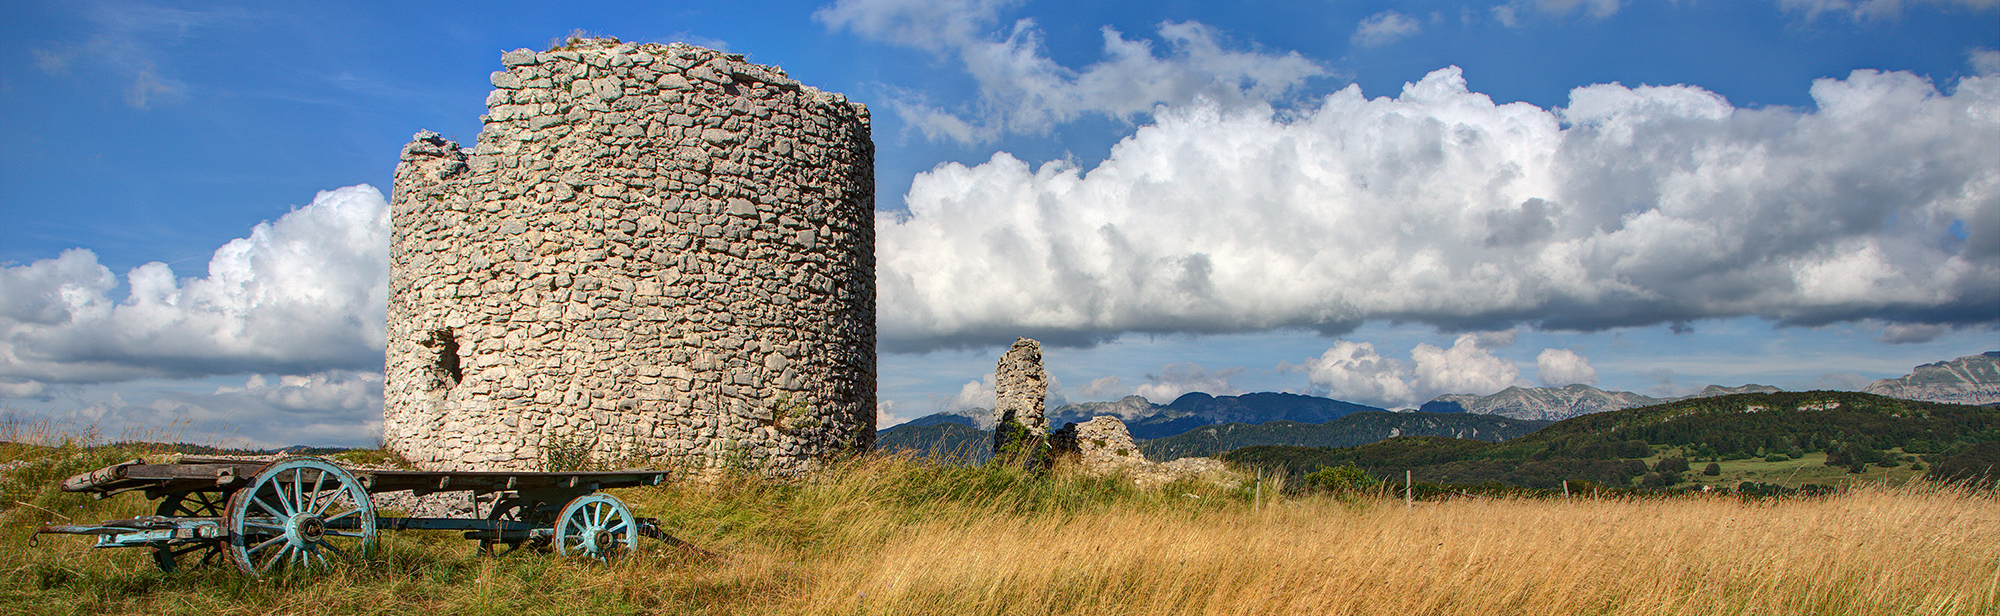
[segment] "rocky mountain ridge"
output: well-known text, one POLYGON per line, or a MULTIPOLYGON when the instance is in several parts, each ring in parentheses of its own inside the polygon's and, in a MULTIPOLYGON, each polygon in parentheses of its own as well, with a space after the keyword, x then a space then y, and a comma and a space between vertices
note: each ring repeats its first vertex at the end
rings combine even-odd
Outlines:
POLYGON ((1863 392, 1911 400, 1974 405, 1987 405, 2000 403, 2000 351, 1991 351, 1986 353, 1916 366, 1910 374, 1900 378, 1879 380, 1862 390, 1863 392))
POLYGON ((1545 421, 1557 421, 1587 414, 1646 406, 1680 400, 1746 393, 1772 393, 1783 391, 1773 386, 1754 384, 1731 387, 1711 384, 1701 392, 1690 396, 1658 398, 1632 392, 1603 390, 1582 383, 1559 387, 1511 387, 1491 395, 1455 394, 1443 395, 1423 405, 1419 410, 1438 413, 1461 412, 1496 415, 1518 419, 1545 421))

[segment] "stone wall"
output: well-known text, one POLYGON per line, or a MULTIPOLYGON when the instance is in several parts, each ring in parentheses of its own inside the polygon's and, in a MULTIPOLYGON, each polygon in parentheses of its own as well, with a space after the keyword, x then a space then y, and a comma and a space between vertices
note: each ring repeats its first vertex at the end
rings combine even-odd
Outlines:
POLYGON ((690 46, 575 39, 564 48, 538 54, 526 49, 503 53, 475 149, 421 131, 406 147, 396 171, 383 434, 388 447, 426 469, 540 470, 553 461, 568 467, 583 453, 598 465, 651 464, 696 469, 735 466, 785 474, 806 470, 834 451, 872 446, 876 397, 872 148, 868 111, 841 96, 801 85, 776 68, 744 63, 741 56, 690 46))

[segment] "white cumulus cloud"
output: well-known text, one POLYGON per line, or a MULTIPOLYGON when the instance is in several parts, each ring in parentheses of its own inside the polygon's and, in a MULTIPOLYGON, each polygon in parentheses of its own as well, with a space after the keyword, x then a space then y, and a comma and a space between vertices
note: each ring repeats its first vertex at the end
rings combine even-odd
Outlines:
POLYGON ((1391 408, 1413 407, 1442 394, 1461 393, 1489 394, 1519 383, 1520 371, 1511 362, 1490 353, 1492 338, 1473 333, 1459 335, 1449 349, 1425 343, 1419 344, 1410 351, 1411 360, 1407 362, 1381 355, 1371 343, 1339 340, 1319 357, 1309 359, 1302 366, 1284 365, 1279 367, 1304 372, 1312 386, 1337 399, 1391 408))
POLYGON ((1311 359, 1302 367, 1314 387, 1326 390, 1329 395, 1344 400, 1389 406, 1406 404, 1415 398, 1409 380, 1408 370, 1402 361, 1381 356, 1371 343, 1339 340, 1319 357, 1311 359))
POLYGON ((1219 396, 1237 395, 1244 393, 1231 383, 1232 379, 1245 371, 1240 366, 1211 370, 1192 362, 1164 365, 1160 374, 1146 374, 1147 382, 1136 387, 1133 393, 1157 404, 1167 404, 1189 392, 1201 392, 1219 396))
POLYGON ((993 409, 996 403, 995 377, 992 373, 988 373, 978 380, 972 380, 963 384, 957 394, 949 400, 946 406, 947 410, 956 412, 972 409, 993 409))
POLYGON ((1537 356, 1537 380, 1541 385, 1559 387, 1577 383, 1593 385, 1597 382, 1597 372, 1585 357, 1569 349, 1545 349, 1537 356))
POLYGON ((1383 45, 1417 33, 1421 24, 1417 20, 1394 11, 1384 11, 1365 18, 1359 25, 1350 40, 1353 45, 1368 47, 1383 45))
POLYGON ((1038 133, 1089 114, 1126 118, 1150 112, 1158 105, 1204 100, 1231 106, 1272 100, 1297 88, 1308 78, 1325 74, 1325 70, 1295 52, 1272 54, 1226 49, 1221 34, 1197 22, 1163 22, 1155 30, 1165 52, 1156 51, 1152 40, 1132 39, 1109 27, 1101 29, 1104 60, 1080 69, 1066 67, 1048 56, 1042 44, 1042 32, 1032 19, 1019 19, 1002 28, 1000 14, 1014 2, 879 0, 841 0, 816 12, 814 17, 834 30, 844 29, 889 43, 922 50, 959 63, 977 84, 976 100, 964 109, 946 109, 904 93, 891 99, 890 107, 929 138, 971 143, 986 142, 1008 133, 1038 133))
POLYGON ((1452 66, 1407 85, 1397 97, 1367 98, 1353 85, 1300 112, 1195 104, 1168 109, 1113 147, 1108 159, 1088 170, 1060 160, 1034 165, 1001 151, 981 165, 943 164, 915 178, 905 198, 909 211, 877 213, 881 343, 891 351, 1002 343, 1024 334, 1052 344, 1089 344, 1132 332, 1214 333, 1302 327, 1337 336, 1368 320, 1414 321, 1459 331, 1525 326, 1580 331, 1750 315, 1802 326, 1873 318, 1888 323, 1992 323, 2000 300, 2000 166, 1992 164, 1993 143, 2000 143, 2000 78, 1966 76, 1944 91, 1913 73, 1864 71, 1811 84, 1815 109, 1743 109, 1700 87, 1603 84, 1575 88, 1565 109, 1494 103, 1452 66))
POLYGON ((150 377, 190 377, 251 373, 310 374, 332 370, 379 370, 382 361, 388 273, 388 206, 377 189, 363 185, 322 192, 311 202, 215 250, 204 278, 180 278, 164 263, 152 262, 133 269, 122 278, 127 288, 122 300, 113 296, 122 281, 85 249, 71 249, 52 259, 0 269, 0 360, 0 393, 34 393, 33 383, 103 383, 150 377))

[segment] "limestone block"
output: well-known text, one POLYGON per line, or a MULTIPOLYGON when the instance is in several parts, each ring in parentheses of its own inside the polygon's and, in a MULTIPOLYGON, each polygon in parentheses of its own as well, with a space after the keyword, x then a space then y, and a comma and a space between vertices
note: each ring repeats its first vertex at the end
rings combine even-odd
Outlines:
POLYGON ((540 61, 536 53, 529 49, 523 48, 503 53, 501 59, 503 65, 510 68, 519 66, 539 64, 540 61))

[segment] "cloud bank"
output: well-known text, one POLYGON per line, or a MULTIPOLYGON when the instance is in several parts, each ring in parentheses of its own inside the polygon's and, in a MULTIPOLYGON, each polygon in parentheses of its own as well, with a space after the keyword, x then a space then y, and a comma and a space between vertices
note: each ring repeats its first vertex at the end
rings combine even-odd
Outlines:
POLYGON ((250 373, 311 374, 332 370, 380 371, 384 344, 388 271, 389 209, 381 194, 371 186, 360 185, 319 193, 312 203, 252 229, 250 234, 216 249, 204 278, 179 278, 165 263, 153 262, 134 268, 123 277, 124 299, 114 298, 122 282, 87 249, 71 249, 54 258, 0 270, 0 395, 42 396, 47 384, 103 383, 153 377, 181 378, 250 373))
POLYGON ((2000 301, 2000 166, 1993 165, 1991 144, 2000 143, 2000 77, 1967 76, 1943 90, 1913 73, 1864 71, 1811 84, 1815 109, 1738 108, 1701 87, 1603 84, 1575 88, 1565 109, 1494 103, 1451 66, 1410 84, 1397 96, 1368 99, 1353 85, 1297 113, 1199 103, 1163 109, 1088 171, 1060 160, 1033 166, 1002 151, 979 165, 943 164, 915 178, 905 198, 909 211, 877 213, 881 343, 891 352, 1002 344, 1022 334, 1055 344, 1086 345, 1134 332, 1222 333, 1302 327, 1337 336, 1368 320, 1417 322, 1457 331, 1531 327, 1581 331, 1748 316, 1805 326, 1847 321, 1940 325, 1993 324, 2000 301))
POLYGON ((1130 38, 1110 27, 1102 28, 1104 60, 1078 70, 1063 66, 1046 54, 1040 29, 1031 19, 1018 19, 1005 29, 999 26, 1001 12, 1015 2, 970 0, 840 0, 816 12, 814 18, 836 30, 848 30, 872 39, 928 52, 942 59, 958 63, 976 83, 976 101, 966 108, 950 109, 934 105, 911 93, 894 93, 889 104, 904 120, 932 139, 981 144, 1009 133, 1045 133, 1056 125, 1094 114, 1124 119, 1151 112, 1156 105, 1204 100, 1231 106, 1273 100, 1326 71, 1297 53, 1272 54, 1227 49, 1216 30, 1196 22, 1161 22, 1156 33, 1167 49, 1157 54, 1151 41, 1130 38))
POLYGON ((1412 348, 1408 362, 1380 355, 1371 343, 1339 340, 1319 357, 1308 359, 1304 365, 1281 364, 1280 369, 1305 372, 1312 387, 1334 398, 1389 408, 1412 407, 1443 394, 1472 392, 1487 394, 1521 383, 1519 370, 1511 362, 1491 354, 1489 348, 1511 343, 1511 336, 1498 337, 1465 334, 1458 337, 1451 348, 1442 348, 1425 343, 1412 348))
POLYGON ((374 446, 379 438, 384 379, 379 372, 332 370, 305 375, 285 376, 248 375, 241 386, 222 386, 209 391, 187 391, 176 388, 117 392, 76 400, 76 406, 56 415, 56 419, 96 429, 104 438, 144 440, 158 442, 195 442, 218 445, 261 448, 296 445, 374 446))

